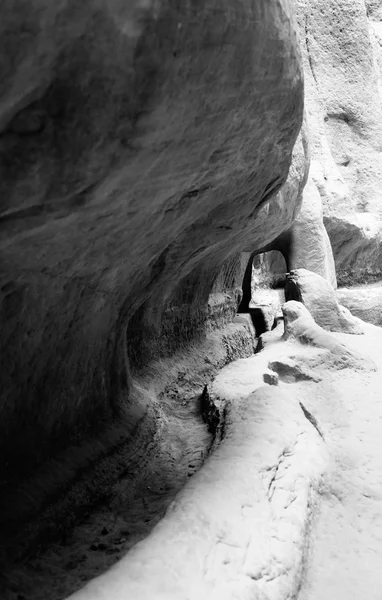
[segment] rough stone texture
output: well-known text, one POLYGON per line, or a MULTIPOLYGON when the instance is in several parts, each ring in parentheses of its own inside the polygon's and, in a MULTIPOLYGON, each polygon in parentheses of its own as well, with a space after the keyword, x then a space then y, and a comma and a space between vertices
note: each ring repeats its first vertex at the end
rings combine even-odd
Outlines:
POLYGON ((371 323, 378 326, 382 326, 382 288, 379 284, 375 286, 371 285, 370 286, 362 287, 342 288, 337 290, 337 297, 339 302, 353 314, 364 321, 371 323))
POLYGON ((297 269, 287 275, 285 291, 285 300, 296 300, 303 303, 309 311, 318 325, 329 331, 349 333, 352 334, 363 334, 362 328, 358 320, 340 306, 336 297, 335 291, 327 280, 317 274, 305 269, 297 269))
POLYGON ((279 385, 279 377, 277 373, 270 370, 263 374, 263 379, 265 384, 266 382, 268 385, 277 386, 279 385))
POLYGON ((338 280, 342 284, 381 275, 382 255, 382 207, 381 200, 382 178, 382 116, 381 57, 382 23, 379 2, 339 0, 298 0, 297 9, 302 41, 305 78, 305 101, 312 156, 310 177, 320 194, 323 203, 324 221, 333 248, 338 280))
POLYGON ((279 600, 294 596, 298 591, 305 552, 308 527, 310 490, 325 467, 325 449, 318 434, 305 417, 296 399, 272 386, 260 387, 245 399, 242 394, 259 385, 259 375, 250 359, 236 363, 222 373, 214 383, 213 392, 231 402, 225 437, 215 452, 177 497, 165 516, 148 537, 132 549, 129 554, 104 575, 95 579, 73 596, 70 600, 121 600, 130 597, 140 600, 154 597, 162 600, 177 600, 181 598, 218 600, 264 598, 279 600), (234 385, 238 376, 241 386, 234 385))
MULTIPOLYGON (((123 429, 126 439, 145 422, 151 433, 156 420, 149 408, 151 393, 137 385, 137 376, 154 360, 166 358, 203 338, 212 325, 208 312, 216 310, 223 321, 236 311, 235 273, 240 273, 241 253, 265 246, 292 222, 301 201, 301 192, 306 176, 306 145, 301 135, 294 151, 291 173, 285 187, 294 144, 302 122, 302 77, 296 27, 289 0, 177 2, 155 2, 16 0, 1 9, 0 122, 1 365, 0 454, 7 457, 0 478, 7 492, 51 456, 58 457, 70 445, 78 446, 114 423, 123 429), (230 296, 228 308, 208 298, 211 292, 230 296)), ((67 468, 72 475, 77 463, 67 468)), ((18 503, 28 502, 19 494, 18 503)))

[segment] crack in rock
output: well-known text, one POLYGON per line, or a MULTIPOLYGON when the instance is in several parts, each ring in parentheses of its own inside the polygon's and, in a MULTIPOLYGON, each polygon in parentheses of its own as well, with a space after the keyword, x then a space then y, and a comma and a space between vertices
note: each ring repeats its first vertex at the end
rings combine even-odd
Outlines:
POLYGON ((313 426, 317 431, 321 438, 325 441, 325 439, 317 420, 312 413, 309 412, 304 405, 300 402, 299 403, 305 417, 313 426))

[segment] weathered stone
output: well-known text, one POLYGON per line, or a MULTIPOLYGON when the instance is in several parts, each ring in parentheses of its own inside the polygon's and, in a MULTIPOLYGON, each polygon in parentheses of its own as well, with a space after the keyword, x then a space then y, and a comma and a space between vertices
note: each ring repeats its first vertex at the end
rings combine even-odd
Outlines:
MULTIPOLYGON (((157 417, 143 384, 136 378, 156 360, 163 360, 214 334, 211 329, 233 317, 237 306, 235 273, 240 273, 241 253, 270 243, 295 218, 308 166, 301 137, 293 150, 302 123, 303 87, 297 27, 289 0, 259 1, 255 3, 207 0, 201 3, 93 1, 82 3, 45 0, 15 0, 1 8, 0 39, 3 46, 0 74, 1 323, 1 359, 0 454, 8 459, 2 463, 0 497, 13 508, 15 496, 9 493, 48 459, 60 457, 51 477, 53 491, 65 490, 79 469, 108 453, 104 445, 84 444, 97 438, 116 422, 127 438, 146 428, 151 436, 157 417), (230 297, 225 310, 216 295, 208 307, 210 291, 230 297), (76 446, 69 460, 62 458, 68 446, 76 446), (292 154, 295 160, 287 181, 292 154)), ((48 490, 39 489, 38 495, 17 495, 19 505, 30 502, 36 513, 48 490)), ((237 355, 237 348, 222 335, 226 363, 237 355)), ((158 396, 171 387, 169 382, 155 386, 158 396)), ((18 506, 16 522, 22 531, 22 506, 18 506)), ((177 378, 175 365, 165 375, 177 378)), ((245 332, 244 351, 250 336, 245 332)))
POLYGON ((382 256, 382 206, 380 201, 382 185, 382 153, 381 149, 382 129, 381 45, 382 35, 380 2, 368 1, 366 11, 365 0, 315 0, 297 0, 297 12, 301 35, 305 77, 305 103, 312 159, 310 173, 310 178, 319 191, 323 203, 324 221, 333 248, 338 280, 341 285, 381 274, 382 256))
POLYGON ((279 382, 279 377, 278 373, 275 372, 270 370, 263 374, 263 379, 265 384, 266 383, 273 386, 278 386, 279 382))
POLYGON ((321 364, 328 368, 342 369, 349 368, 356 370, 361 370, 376 371, 376 366, 372 360, 356 352, 338 340, 333 334, 326 331, 315 322, 312 316, 305 306, 300 302, 292 300, 284 304, 283 309, 285 328, 284 339, 294 339, 302 343, 328 350, 328 354, 320 357, 321 364))
POLYGON ((285 291, 285 300, 296 300, 302 302, 307 308, 318 325, 330 331, 334 331, 355 334, 363 334, 363 330, 358 321, 350 313, 346 313, 339 305, 336 296, 335 291, 327 280, 317 274, 304 269, 298 269, 287 275, 285 291))
MULTIPOLYGON (((230 388, 223 379, 232 375, 223 371, 219 387, 225 386, 225 400, 231 404, 225 438, 199 472, 191 478, 153 531, 105 574, 94 579, 72 596, 69 600, 106 600, 145 599, 178 600, 187 596, 193 600, 206 599, 216 600, 238 598, 245 600, 271 594, 275 598, 294 597, 298 592, 308 530, 306 524, 309 513, 310 493, 327 464, 325 448, 319 435, 305 417, 296 398, 275 387, 263 386, 243 399, 234 385, 230 388)), ((238 375, 243 380, 243 367, 236 363, 238 375)))
POLYGON ((371 323, 378 326, 382 326, 382 286, 378 285, 371 285, 362 287, 343 288, 337 289, 337 297, 339 302, 353 314, 364 321, 371 323))
POLYGON ((241 313, 236 315, 233 322, 239 324, 244 325, 254 340, 254 346, 255 344, 256 330, 255 330, 252 319, 249 313, 241 313))

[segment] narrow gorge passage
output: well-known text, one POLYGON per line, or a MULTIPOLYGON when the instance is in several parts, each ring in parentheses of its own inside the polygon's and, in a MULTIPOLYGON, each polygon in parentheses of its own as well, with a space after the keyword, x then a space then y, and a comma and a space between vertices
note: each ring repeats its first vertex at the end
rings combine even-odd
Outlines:
POLYGON ((382 600, 382 50, 382 0, 0 0, 0 600, 382 600))
POLYGON ((1 600, 61 600, 110 567, 135 544, 146 536, 163 516, 170 503, 189 478, 199 469, 208 455, 213 439, 201 416, 199 396, 184 398, 169 398, 158 410, 158 428, 154 437, 145 448, 139 466, 121 478, 110 490, 108 497, 63 539, 53 545, 46 551, 41 550, 36 556, 6 575, 6 591, 1 594, 1 600))

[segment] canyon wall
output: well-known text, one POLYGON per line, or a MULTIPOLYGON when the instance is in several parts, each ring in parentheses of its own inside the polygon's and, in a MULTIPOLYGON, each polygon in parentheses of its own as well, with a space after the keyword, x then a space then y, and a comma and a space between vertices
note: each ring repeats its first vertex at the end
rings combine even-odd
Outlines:
MULTIPOLYGON (((382 13, 380 1, 350 0, 298 0, 297 7, 305 76, 305 104, 312 158, 309 181, 304 193, 310 206, 316 204, 323 213, 323 219, 333 250, 339 284, 349 284, 380 278, 382 271, 382 91, 381 83, 382 13)), ((311 268, 305 264, 296 264, 295 267, 311 268)))
MULTIPOLYGON (((87 452, 92 461, 136 434, 139 424, 146 422, 146 440, 156 428, 144 375, 154 361, 163 360, 205 338, 216 327, 226 325, 236 312, 247 253, 265 246, 292 224, 299 207, 308 167, 307 146, 302 135, 297 142, 288 182, 287 177, 303 114, 303 81, 297 27, 290 0, 158 2, 16 0, 3 6, 0 27, 0 97, 1 357, 0 453, 5 458, 1 474, 2 513, 8 526, 15 504, 21 505, 16 522, 22 524, 23 503, 30 502, 36 512, 49 494, 49 476, 43 471, 38 492, 32 476, 48 460, 56 459, 54 470, 63 490, 82 468, 76 448, 88 441, 87 452), (104 434, 114 423, 118 432, 111 441, 104 434), (70 465, 59 458, 72 446, 70 465)), ((162 375, 163 390, 174 375, 171 369, 162 375)), ((250 339, 244 333, 243 353, 251 351, 250 339)), ((236 355, 225 352, 223 363, 236 355)))

